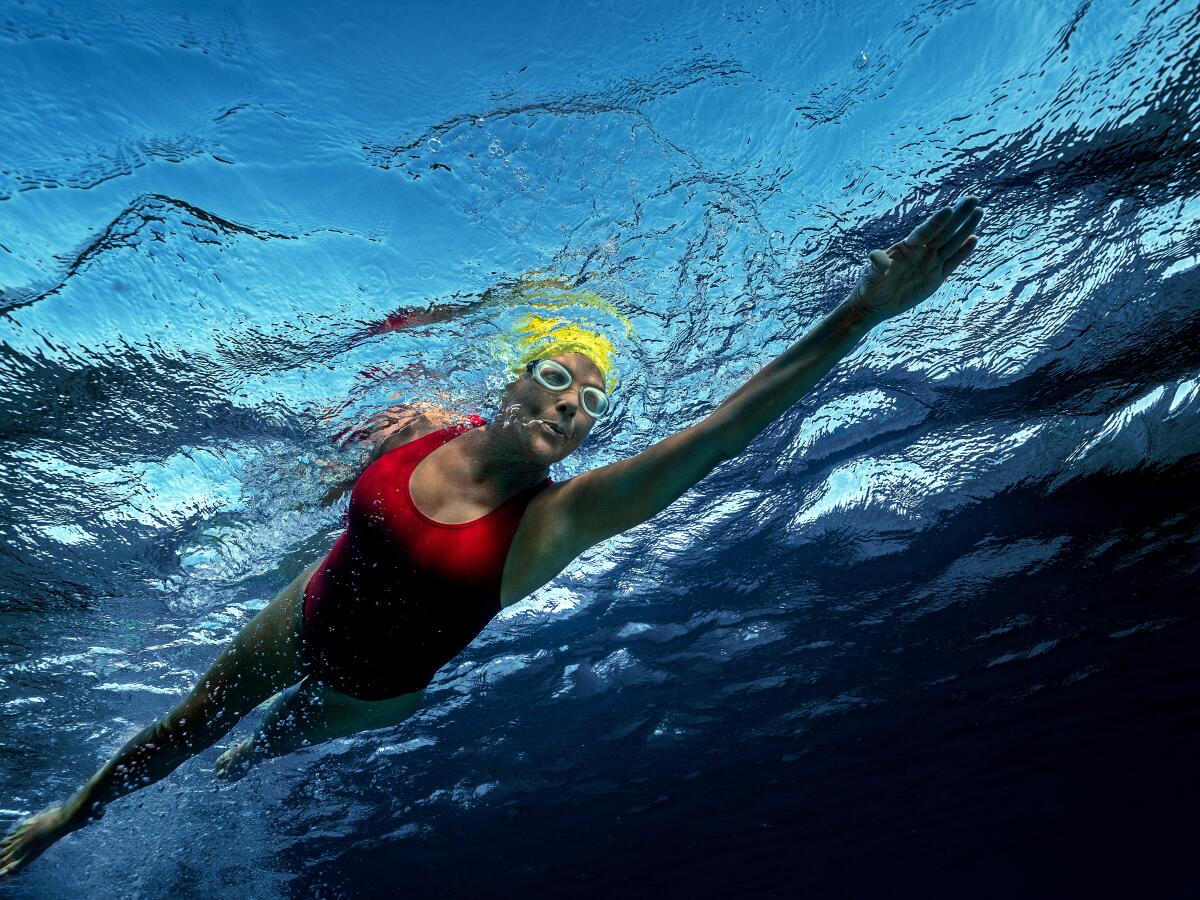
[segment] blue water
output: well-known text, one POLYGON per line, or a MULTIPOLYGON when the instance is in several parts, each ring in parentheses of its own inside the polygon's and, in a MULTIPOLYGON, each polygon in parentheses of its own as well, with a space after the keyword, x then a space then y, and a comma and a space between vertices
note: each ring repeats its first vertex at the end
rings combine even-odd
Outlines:
POLYGON ((619 304, 637 331, 622 347, 616 415, 553 475, 558 480, 631 454, 699 419, 833 307, 853 285, 870 249, 899 240, 922 216, 970 191, 988 208, 977 251, 935 298, 874 331, 794 409, 655 520, 588 552, 544 590, 502 614, 431 686, 424 710, 404 724, 268 762, 237 785, 213 782, 214 749, 56 846, 0 892, 15 897, 531 896, 1191 896, 1200 740, 1197 592, 1200 532, 1200 10, 1182 0, 930 0, 757 3, 4 4, 0 24, 0 826, 66 796, 130 736, 180 698, 240 625, 333 542, 345 507, 318 503, 337 471, 358 459, 337 437, 389 402, 424 399, 490 415, 502 378, 483 292, 531 270, 564 274, 619 304), (401 309, 458 311, 460 316, 378 335, 369 327, 401 309))

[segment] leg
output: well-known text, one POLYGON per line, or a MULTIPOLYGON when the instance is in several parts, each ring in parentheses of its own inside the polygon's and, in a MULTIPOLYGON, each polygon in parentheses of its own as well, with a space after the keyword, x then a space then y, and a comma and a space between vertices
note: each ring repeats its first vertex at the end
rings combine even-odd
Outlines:
POLYGON ((238 779, 252 766, 265 759, 286 754, 302 747, 373 729, 394 726, 413 714, 424 700, 424 689, 383 701, 361 701, 325 686, 311 678, 284 690, 273 702, 253 735, 224 753, 217 761, 216 772, 221 777, 238 779))
POLYGON ((29 862, 64 835, 99 817, 110 801, 166 777, 183 762, 210 746, 231 729, 241 717, 275 692, 303 677, 300 630, 304 586, 318 562, 299 576, 243 628, 189 695, 162 719, 133 737, 68 802, 28 818, 0 846, 0 876, 10 874, 29 862))

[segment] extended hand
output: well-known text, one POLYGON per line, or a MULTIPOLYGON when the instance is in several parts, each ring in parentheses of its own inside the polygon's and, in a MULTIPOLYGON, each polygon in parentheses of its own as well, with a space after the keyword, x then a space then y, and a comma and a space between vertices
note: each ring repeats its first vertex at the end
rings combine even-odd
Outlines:
POLYGON ((946 278, 976 247, 977 237, 972 232, 982 219, 983 210, 974 196, 966 196, 954 208, 944 207, 915 228, 908 237, 884 251, 876 249, 870 253, 871 269, 863 275, 847 302, 863 307, 873 325, 904 312, 930 296, 941 286, 946 278))

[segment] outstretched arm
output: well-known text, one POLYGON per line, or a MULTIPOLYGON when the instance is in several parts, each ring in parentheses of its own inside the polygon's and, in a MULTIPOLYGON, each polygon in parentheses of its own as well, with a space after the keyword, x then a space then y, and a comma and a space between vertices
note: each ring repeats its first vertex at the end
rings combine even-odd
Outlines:
POLYGON ((559 504, 574 553, 652 518, 721 463, 740 454, 763 429, 797 402, 876 325, 907 310, 933 294, 976 245, 975 229, 983 215, 975 197, 967 196, 954 207, 941 209, 888 251, 876 250, 870 254, 871 267, 848 297, 798 341, 751 378, 702 421, 660 441, 636 456, 584 473, 561 485, 559 504))

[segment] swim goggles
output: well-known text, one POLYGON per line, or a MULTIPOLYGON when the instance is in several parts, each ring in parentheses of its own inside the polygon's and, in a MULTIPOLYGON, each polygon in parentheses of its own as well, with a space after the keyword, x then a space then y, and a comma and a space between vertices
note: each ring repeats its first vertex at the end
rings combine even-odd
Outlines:
MULTIPOLYGON (((540 358, 529 363, 526 369, 539 384, 552 391, 560 392, 572 386, 573 378, 569 370, 554 360, 540 358)), ((579 392, 581 406, 591 417, 598 419, 606 413, 609 407, 609 398, 602 390, 589 385, 583 387, 579 392)))

